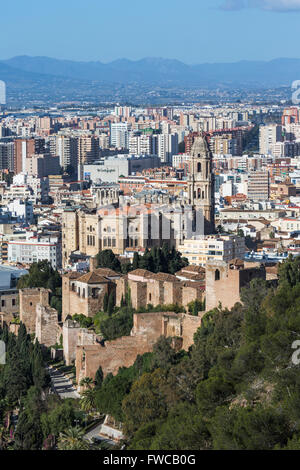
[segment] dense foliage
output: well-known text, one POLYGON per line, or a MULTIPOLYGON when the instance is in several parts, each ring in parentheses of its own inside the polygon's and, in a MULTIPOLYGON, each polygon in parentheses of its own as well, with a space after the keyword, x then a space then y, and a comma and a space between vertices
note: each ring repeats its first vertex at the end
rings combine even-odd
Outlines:
POLYGON ((175 248, 169 249, 167 244, 163 244, 163 248, 159 248, 155 247, 150 250, 146 250, 144 255, 142 257, 136 253, 134 255, 132 267, 133 270, 140 268, 156 273, 160 272, 174 274, 179 271, 184 267, 188 265, 188 260, 182 257, 181 253, 175 250, 175 248))
POLYGON ((299 366, 292 362, 293 342, 300 339, 300 260, 289 260, 279 268, 280 281, 276 289, 262 280, 253 279, 249 288, 242 290, 242 304, 237 304, 230 311, 218 309, 207 313, 194 338, 194 344, 188 353, 174 353, 168 340, 161 338, 152 353, 139 358, 131 368, 120 370, 116 377, 107 376, 96 392, 96 403, 99 410, 109 413, 117 420, 123 422, 128 448, 154 450, 239 449, 243 450, 300 449, 300 381, 299 366))
POLYGON ((150 250, 146 249, 144 255, 134 254, 133 262, 129 263, 121 264, 119 260, 110 249, 104 250, 98 253, 97 260, 98 267, 109 268, 117 272, 121 272, 125 273, 139 268, 148 270, 154 273, 162 272, 172 274, 174 274, 184 267, 188 265, 188 260, 182 257, 181 253, 172 248, 171 251, 166 243, 165 243, 162 248, 154 247, 150 250))
MULTIPOLYGON (((0 450, 4 448, 12 448, 16 450, 31 450, 50 449, 54 447, 59 439, 61 433, 74 426, 75 421, 79 423, 84 421, 83 413, 79 410, 79 404, 74 400, 69 399, 62 401, 57 395, 49 394, 50 377, 47 371, 45 362, 47 351, 43 351, 37 340, 33 343, 24 326, 21 322, 17 336, 9 332, 6 326, 0 330, 0 339, 6 344, 6 363, 0 367, 0 450), (14 413, 17 418, 17 423, 11 419, 14 413)), ((79 449, 81 444, 77 443, 79 449)))

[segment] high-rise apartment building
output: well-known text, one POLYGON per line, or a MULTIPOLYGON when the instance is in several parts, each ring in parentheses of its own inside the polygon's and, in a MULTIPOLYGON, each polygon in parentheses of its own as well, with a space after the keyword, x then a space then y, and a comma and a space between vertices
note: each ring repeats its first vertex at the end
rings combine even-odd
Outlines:
POLYGON ((135 155, 149 155, 154 153, 153 144, 153 140, 151 135, 130 135, 129 140, 129 153, 135 155))
POLYGON ((295 123, 298 123, 299 121, 300 110, 298 108, 294 107, 290 108, 288 108, 284 110, 282 117, 282 124, 283 126, 295 123))
POLYGON ((119 149, 123 148, 124 149, 128 149, 128 124, 126 123, 112 123, 110 129, 110 144, 111 146, 119 149))
POLYGON ((86 135, 78 137, 78 143, 77 141, 78 149, 78 164, 87 164, 95 162, 99 159, 99 150, 100 152, 99 143, 99 138, 94 136, 86 135))
POLYGON ((75 137, 61 135, 50 136, 49 142, 50 146, 50 152, 52 156, 59 156, 60 161, 60 165, 65 169, 69 166, 73 167, 75 171, 77 170, 78 160, 78 139, 75 137))
POLYGON ((169 165, 173 164, 172 163, 172 159, 173 155, 178 154, 178 134, 159 134, 153 136, 154 141, 154 145, 153 149, 154 149, 156 155, 158 155, 162 163, 169 165))
POLYGON ((14 147, 14 142, 0 142, 0 170, 7 169, 10 171, 14 171, 14 151, 15 145, 14 147))
POLYGON ((263 154, 271 154, 272 152, 272 146, 278 142, 282 142, 283 140, 283 130, 281 125, 273 124, 272 125, 262 126, 260 128, 259 143, 260 153, 263 154))
POLYGON ((270 195, 270 191, 269 172, 267 171, 250 171, 248 178, 248 199, 255 201, 259 201, 268 200, 270 195))
POLYGON ((31 155, 40 154, 44 153, 45 149, 45 140, 42 138, 27 138, 25 139, 16 139, 14 143, 15 144, 14 155, 14 173, 17 174, 23 171, 26 171, 26 158, 30 157, 31 155))

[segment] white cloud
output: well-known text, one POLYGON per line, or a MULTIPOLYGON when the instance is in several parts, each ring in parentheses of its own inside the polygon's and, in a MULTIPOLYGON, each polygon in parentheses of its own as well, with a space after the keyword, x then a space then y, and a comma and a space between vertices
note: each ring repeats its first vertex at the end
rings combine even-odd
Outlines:
POLYGON ((300 0, 224 0, 221 5, 221 9, 229 11, 240 10, 246 8, 257 8, 268 11, 281 12, 293 12, 300 11, 300 0))

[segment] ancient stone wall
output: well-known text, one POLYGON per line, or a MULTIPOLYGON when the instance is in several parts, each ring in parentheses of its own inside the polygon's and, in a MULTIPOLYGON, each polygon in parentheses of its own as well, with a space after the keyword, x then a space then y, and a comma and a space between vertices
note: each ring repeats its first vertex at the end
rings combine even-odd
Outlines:
POLYGON ((115 281, 116 285, 116 304, 117 306, 121 306, 121 302, 122 298, 122 296, 124 301, 128 290, 128 280, 126 276, 115 281))
POLYGON ((36 329, 35 327, 36 334, 36 338, 39 342, 39 343, 48 347, 55 345, 59 338, 58 318, 58 314, 56 310, 48 306, 45 306, 41 304, 37 304, 36 309, 36 329))
POLYGON ((147 283, 145 282, 135 282, 130 280, 129 279, 128 284, 130 291, 132 306, 134 309, 138 309, 142 307, 146 307, 147 304, 152 302, 147 301, 147 283))
POLYGON ((36 323, 36 308, 38 303, 45 306, 49 305, 49 298, 50 290, 42 288, 26 288, 24 289, 20 289, 19 293, 20 317, 20 321, 25 324, 28 333, 35 333, 36 323))
POLYGON ((182 288, 182 305, 186 308, 190 302, 191 302, 197 299, 198 300, 203 302, 204 298, 204 291, 198 287, 186 286, 182 288))
POLYGON ((134 325, 130 336, 119 338, 113 341, 108 341, 103 344, 97 343, 95 337, 92 344, 87 344, 84 338, 79 339, 76 351, 76 369, 77 383, 79 384, 82 378, 87 377, 95 378, 96 371, 101 366, 105 377, 108 373, 117 374, 120 367, 129 367, 134 364, 137 356, 153 350, 153 346, 160 336, 169 336, 174 338, 176 349, 181 348, 188 349, 193 343, 194 334, 201 325, 201 317, 195 317, 184 314, 175 314, 171 312, 153 312, 155 313, 134 314, 134 325))
POLYGON ((259 278, 266 279, 265 269, 260 267, 248 268, 230 268, 225 261, 213 261, 206 264, 206 311, 212 310, 221 304, 222 308, 226 308, 230 309, 238 302, 240 302, 240 294, 241 288, 247 286, 253 278, 259 278))
POLYGON ((201 312, 197 315, 199 316, 183 315, 182 318, 182 335, 181 335, 183 340, 182 349, 186 350, 190 349, 188 348, 193 345, 194 341, 194 335, 197 331, 199 327, 200 329, 202 319, 205 314, 205 312, 201 312))
POLYGON ((63 345, 64 357, 66 365, 70 365, 75 362, 76 356, 76 349, 78 340, 78 336, 80 328, 80 324, 75 321, 70 320, 66 320, 63 325, 63 345))
POLYGON ((94 285, 81 283, 75 279, 69 279, 68 276, 63 276, 63 285, 62 292, 63 298, 62 303, 63 307, 62 320, 65 321, 68 316, 72 316, 75 314, 82 314, 88 317, 92 317, 101 310, 103 309, 104 296, 115 290, 115 282, 105 282, 101 284, 94 285), (79 287, 81 291, 77 291, 79 287))

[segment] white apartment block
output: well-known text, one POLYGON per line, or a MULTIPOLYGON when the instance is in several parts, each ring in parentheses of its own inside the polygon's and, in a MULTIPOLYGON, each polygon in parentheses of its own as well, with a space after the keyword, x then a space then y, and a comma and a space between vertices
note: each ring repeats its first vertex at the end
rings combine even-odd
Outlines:
POLYGON ((183 257, 187 258, 191 265, 200 265, 205 266, 208 260, 218 260, 229 261, 235 258, 243 259, 245 252, 245 245, 244 238, 232 235, 224 236, 216 236, 212 235, 201 239, 188 239, 178 246, 178 251, 181 252, 183 257))
POLYGON ((178 154, 178 134, 160 134, 153 137, 155 140, 155 152, 159 157, 162 163, 168 164, 172 164, 172 158, 174 154, 178 154))
POLYGON ((273 150, 273 146, 278 142, 282 142, 283 140, 283 129, 281 125, 273 124, 274 125, 260 126, 259 144, 260 150, 260 154, 271 154, 273 150))
POLYGON ((61 267, 61 245, 56 237, 32 237, 32 238, 20 240, 13 240, 8 242, 8 261, 14 263, 30 264, 44 260, 48 260, 53 268, 53 269, 57 269, 61 267))
POLYGON ((110 145, 113 147, 118 148, 122 148, 127 149, 128 147, 128 124, 126 123, 113 123, 111 124, 110 133, 110 145))
POLYGON ((150 155, 154 153, 153 151, 152 136, 146 135, 139 135, 141 136, 134 135, 130 135, 129 140, 129 153, 133 155, 150 155))

